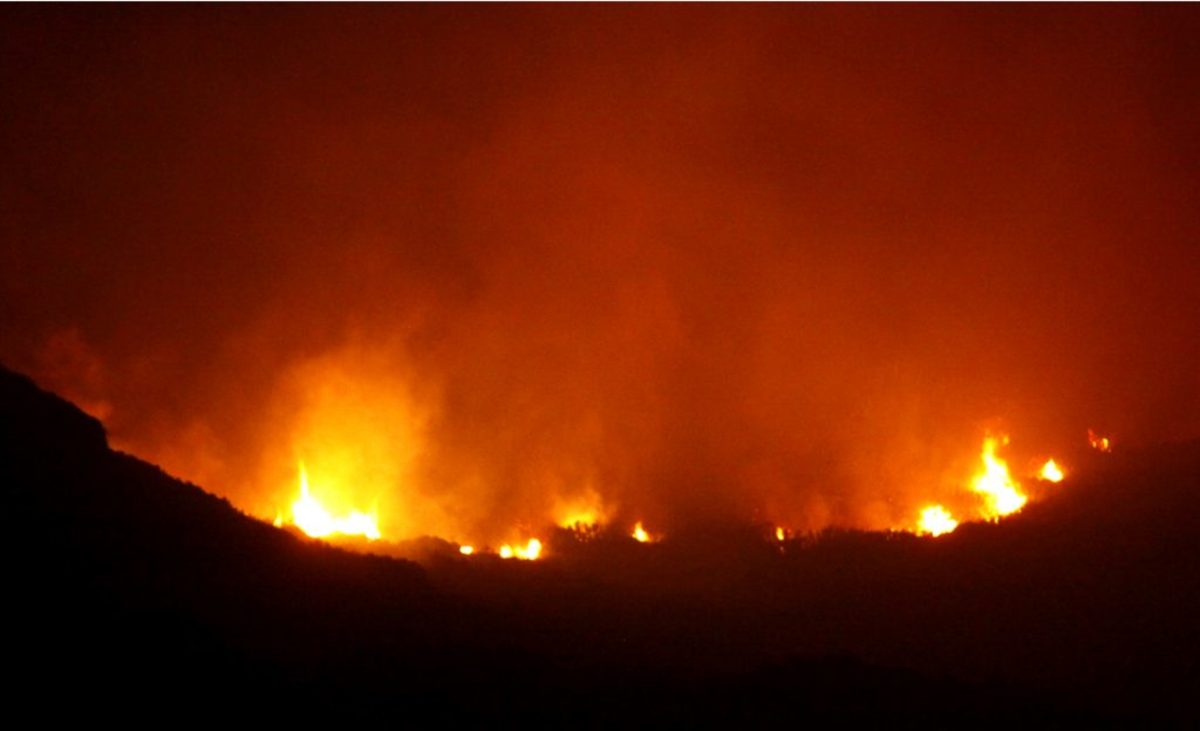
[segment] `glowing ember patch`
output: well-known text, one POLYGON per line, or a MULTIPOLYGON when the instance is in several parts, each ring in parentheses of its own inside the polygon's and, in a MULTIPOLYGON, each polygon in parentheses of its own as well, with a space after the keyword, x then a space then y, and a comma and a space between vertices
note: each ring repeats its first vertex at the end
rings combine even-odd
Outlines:
POLYGON ((935 505, 924 508, 921 513, 918 525, 918 534, 937 536, 954 531, 958 525, 958 521, 954 520, 950 513, 940 505, 935 505))
POLYGON ((1038 475, 1041 480, 1057 483, 1061 481, 1066 475, 1053 459, 1049 459, 1042 467, 1038 475))
POLYGON ((502 546, 499 551, 500 557, 505 559, 516 558, 522 560, 535 560, 540 557, 542 549, 542 543, 536 538, 531 538, 525 546, 512 546, 507 544, 502 546))
POLYGON ((1027 501, 1026 496, 1020 492, 1020 486, 1011 478, 1006 463, 995 455, 998 444, 997 438, 988 437, 984 441, 981 457, 985 469, 974 478, 971 486, 972 490, 985 496, 987 503, 983 512, 985 518, 994 519, 1011 514, 1021 509, 1027 501))
POLYGON ((459 553, 465 556, 471 556, 474 552, 474 547, 469 545, 463 545, 459 547, 459 553))
POLYGON ((569 499, 556 501, 553 513, 555 523, 560 527, 571 530, 582 535, 595 533, 606 522, 608 515, 608 509, 599 493, 594 489, 589 487, 581 493, 569 499))
POLYGON ((378 540, 381 536, 375 516, 355 511, 343 517, 333 516, 311 493, 306 470, 302 462, 299 466, 300 497, 291 504, 292 524, 309 536, 323 538, 335 535, 354 536, 363 536, 370 540, 378 540))
POLYGON ((1111 451, 1112 444, 1110 438, 1096 434, 1092 429, 1088 429, 1088 440, 1091 447, 1099 451, 1107 453, 1111 451))
POLYGON ((778 541, 783 542, 786 538, 786 530, 782 527, 776 527, 775 532, 775 536, 778 541))
POLYGON ((563 528, 585 531, 597 528, 600 522, 594 514, 587 513, 570 516, 559 522, 559 526, 563 528))

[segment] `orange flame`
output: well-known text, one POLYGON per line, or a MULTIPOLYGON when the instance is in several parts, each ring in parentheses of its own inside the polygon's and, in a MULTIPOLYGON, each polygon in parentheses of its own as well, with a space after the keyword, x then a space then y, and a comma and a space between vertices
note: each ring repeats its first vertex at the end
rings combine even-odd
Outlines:
POLYGON ((1066 475, 1053 459, 1049 459, 1041 468, 1037 476, 1042 480, 1055 483, 1061 482, 1066 475))
POLYGON ((635 525, 630 536, 640 543, 654 542, 660 539, 659 537, 647 531, 640 520, 635 525))
POLYGON ((540 557, 542 550, 542 543, 536 538, 531 538, 524 546, 518 545, 514 546, 507 544, 501 546, 499 553, 500 557, 505 559, 516 558, 522 560, 535 560, 540 557))
POLYGON ((598 492, 594 488, 588 487, 585 490, 569 499, 561 499, 557 501, 554 510, 555 523, 561 527, 582 533, 595 532, 606 521, 609 511, 608 507, 598 492))
MULTIPOLYGON (((318 538, 325 538, 336 535, 353 536, 363 536, 370 540, 376 540, 381 537, 376 515, 353 511, 342 517, 334 516, 312 495, 306 470, 304 464, 299 462, 299 479, 300 495, 290 506, 292 517, 290 522, 307 535, 318 538)), ((276 525, 282 525, 283 520, 282 516, 276 516, 276 525)))
POLYGON ((945 508, 940 505, 931 505, 922 510, 918 524, 918 534, 936 536, 951 532, 957 528, 958 523, 945 508))
POLYGON ((1107 453, 1111 451, 1112 443, 1108 437, 1098 435, 1091 429, 1087 429, 1088 440, 1091 447, 1099 451, 1107 453))
MULTIPOLYGON (((984 441, 981 457, 983 464, 983 471, 976 475, 971 485, 972 490, 985 496, 986 504, 983 510, 984 517, 993 520, 1020 510, 1027 503, 1027 498, 1020 490, 1020 486, 1011 478, 1006 462, 995 455, 1001 440, 988 436, 984 441)), ((1007 444, 1007 438, 1003 438, 1003 442, 1007 444)))

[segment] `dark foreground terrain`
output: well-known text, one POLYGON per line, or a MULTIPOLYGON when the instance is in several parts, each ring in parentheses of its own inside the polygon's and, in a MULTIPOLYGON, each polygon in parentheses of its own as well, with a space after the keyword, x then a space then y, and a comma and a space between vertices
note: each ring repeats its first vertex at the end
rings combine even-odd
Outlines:
POLYGON ((532 564, 460 558, 432 543, 418 563, 341 551, 244 517, 224 501, 130 456, 109 450, 101 424, 22 377, 0 368, 0 498, 3 502, 4 701, 9 712, 34 711, 38 718, 145 718, 167 723, 210 717, 313 721, 374 719, 392 725, 774 726, 802 721, 1064 725, 1077 720, 1193 721, 1200 690, 1200 506, 1200 443, 1089 458, 1060 492, 1000 525, 970 525, 935 541, 900 535, 836 533, 775 546, 755 528, 702 531, 646 547, 612 535, 581 543, 557 535, 553 558, 532 564))

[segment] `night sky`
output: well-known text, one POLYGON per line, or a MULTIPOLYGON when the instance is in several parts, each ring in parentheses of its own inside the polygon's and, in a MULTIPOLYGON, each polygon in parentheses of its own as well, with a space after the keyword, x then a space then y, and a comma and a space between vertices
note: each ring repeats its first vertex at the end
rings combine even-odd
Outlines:
POLYGON ((341 483, 348 502, 378 504, 387 535, 498 541, 575 503, 598 504, 610 520, 641 519, 669 531, 711 521, 766 520, 803 529, 835 525, 883 529, 905 523, 925 500, 953 503, 989 429, 1010 433, 1013 465, 1082 444, 1090 427, 1129 445, 1200 436, 1200 43, 1200 15, 1191 7, 957 7, 769 6, 57 7, 0 9, 0 359, 100 415, 116 444, 267 518, 294 492, 297 460, 341 483))

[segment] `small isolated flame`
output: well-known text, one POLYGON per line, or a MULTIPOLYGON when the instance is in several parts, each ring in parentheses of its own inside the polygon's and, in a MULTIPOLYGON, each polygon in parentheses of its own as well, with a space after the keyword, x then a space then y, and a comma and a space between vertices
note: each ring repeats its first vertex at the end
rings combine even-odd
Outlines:
MULTIPOLYGON (((376 517, 370 514, 354 511, 343 517, 334 516, 311 494, 307 472, 302 461, 299 465, 299 475, 300 497, 291 504, 292 518, 290 522, 310 537, 323 538, 335 535, 352 536, 363 536, 370 540, 378 540, 381 536, 376 517)), ((277 516, 275 525, 282 525, 282 516, 277 516)))
POLYGON ((473 554, 475 550, 473 546, 469 545, 461 545, 459 548, 459 553, 465 556, 469 556, 473 554))
POLYGON ((922 510, 918 524, 918 533, 922 535, 938 536, 953 531, 959 524, 942 505, 932 505, 922 510))
POLYGON ((1062 481, 1066 475, 1053 459, 1049 459, 1042 467, 1037 476, 1042 480, 1056 483, 1062 481))
POLYGON ((516 558, 523 560, 535 560, 539 558, 542 550, 542 543, 536 538, 531 538, 525 546, 518 545, 514 546, 508 544, 502 545, 499 551, 499 556, 504 559, 516 558))
POLYGON ((645 543, 650 540, 650 536, 639 521, 635 526, 632 535, 633 538, 639 542, 645 543))
POLYGON ((1111 451, 1111 440, 1107 437, 1096 434, 1092 429, 1088 429, 1087 435, 1090 446, 1099 451, 1107 453, 1111 451))
POLYGON ((640 520, 635 525, 631 536, 637 541, 641 543, 653 542, 658 539, 646 530, 640 520))
POLYGON ((786 530, 782 527, 776 527, 774 535, 777 541, 781 542, 785 541, 786 537, 786 530))
MULTIPOLYGON (((1011 514, 1021 509, 1027 501, 1026 496, 1020 492, 1020 486, 1010 476, 1006 463, 995 455, 1001 440, 989 436, 984 441, 981 457, 984 467, 983 472, 977 475, 972 482, 971 489, 985 496, 987 503, 983 512, 985 518, 994 519, 1011 514)), ((1007 438, 1002 439, 1007 444, 1007 438)))

